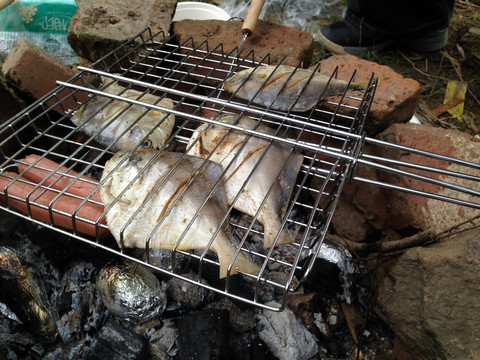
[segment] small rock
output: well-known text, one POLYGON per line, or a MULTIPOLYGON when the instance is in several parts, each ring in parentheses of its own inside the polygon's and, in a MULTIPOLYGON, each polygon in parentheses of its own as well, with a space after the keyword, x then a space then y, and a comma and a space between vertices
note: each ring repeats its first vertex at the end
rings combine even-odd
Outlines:
MULTIPOLYGON (((317 341, 313 334, 308 331, 302 323, 288 307, 283 312, 276 312, 264 309, 257 316, 258 323, 257 326, 257 332, 259 336, 265 343, 271 352, 280 360, 289 360, 293 359, 302 360, 306 360, 310 359, 318 353, 318 348, 317 341)), ((280 305, 272 302, 266 305, 277 307, 280 305)))

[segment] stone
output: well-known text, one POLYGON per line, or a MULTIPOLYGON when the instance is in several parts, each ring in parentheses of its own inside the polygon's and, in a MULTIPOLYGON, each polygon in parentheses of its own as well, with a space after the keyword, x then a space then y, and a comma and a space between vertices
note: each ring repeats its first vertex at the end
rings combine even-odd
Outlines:
MULTIPOLYGON (((17 86, 22 91, 30 95, 35 99, 39 99, 57 87, 56 81, 68 81, 75 73, 73 70, 57 57, 51 54, 27 40, 23 39, 19 39, 12 48, 5 60, 2 70, 6 78, 17 86)), ((58 99, 65 96, 65 100, 62 105, 58 105, 53 108, 63 115, 68 108, 74 108, 79 105, 72 98, 66 96, 70 93, 69 89, 58 92, 58 98, 53 98, 46 103, 52 107, 58 99)))
MULTIPOLYGON (((385 195, 388 200, 388 220, 386 225, 398 232, 403 233, 430 230, 438 233, 467 220, 478 214, 478 210, 461 205, 395 190, 386 190, 385 195)), ((410 124, 394 124, 385 131, 378 135, 378 139, 388 142, 468 161, 477 163, 480 158, 480 140, 466 133, 455 130, 449 130, 408 123, 410 124)), ((458 165, 405 152, 392 149, 385 146, 376 146, 375 153, 379 156, 390 159, 399 160, 452 171, 463 171, 480 178, 480 170, 472 168, 462 168, 458 165)), ((439 187, 425 181, 405 178, 385 172, 377 176, 387 183, 440 195, 454 197, 459 196, 457 192, 451 189, 439 187)), ((433 178, 451 182, 480 192, 480 182, 429 174, 433 178)), ((473 195, 461 194, 462 200, 478 202, 478 197, 473 195)))
MULTIPOLYGON (((350 80, 355 71, 354 81, 367 84, 373 74, 374 77, 378 78, 378 82, 373 101, 368 114, 368 118, 365 124, 365 130, 369 136, 373 136, 384 130, 394 123, 406 123, 412 118, 420 101, 420 83, 414 79, 406 78, 396 72, 388 66, 382 65, 350 55, 334 55, 320 62, 320 72, 328 76, 332 75, 338 66, 337 79, 350 80)), ((359 107, 356 103, 350 99, 345 99, 343 103, 359 107)))
MULTIPOLYGON (((284 64, 296 66, 302 61, 305 68, 311 61, 314 47, 314 43, 312 35, 308 33, 281 25, 259 20, 255 32, 247 38, 239 57, 245 57, 250 51, 254 50, 254 60, 268 62, 272 64, 277 64, 284 60, 284 64), (264 59, 268 55, 268 60, 264 59)), ((242 22, 236 21, 206 20, 184 20, 173 23, 172 33, 177 36, 180 44, 192 37, 194 44, 198 46, 204 41, 208 41, 210 52, 214 49, 218 52, 217 46, 221 44, 224 54, 228 54, 234 50, 239 44, 242 37, 242 22)), ((251 55, 246 58, 251 59, 251 55)))
POLYGON ((372 231, 370 226, 361 211, 356 208, 351 202, 343 196, 341 196, 337 205, 333 216, 331 225, 336 235, 349 240, 357 242, 364 242, 372 231))
POLYGON ((382 316, 394 332, 397 339, 413 359, 476 359, 480 351, 480 343, 478 333, 478 325, 480 321, 480 305, 478 301, 480 294, 480 283, 477 278, 480 268, 480 231, 476 229, 452 237, 440 243, 427 247, 418 247, 407 250, 399 257, 379 286, 377 299, 382 316))
POLYGON ((77 0, 78 9, 71 22, 68 31, 68 41, 73 50, 80 56, 94 62, 115 49, 129 39, 137 35, 149 27, 154 35, 160 32, 159 39, 168 38, 172 19, 174 14, 177 2, 176 0, 134 0, 126 1, 106 0, 99 2, 95 0, 77 0))

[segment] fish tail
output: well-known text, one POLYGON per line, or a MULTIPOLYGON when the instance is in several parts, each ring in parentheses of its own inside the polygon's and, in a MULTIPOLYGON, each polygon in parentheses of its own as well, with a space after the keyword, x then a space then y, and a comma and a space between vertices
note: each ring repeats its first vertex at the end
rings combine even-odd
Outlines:
POLYGON ((269 226, 265 227, 264 242, 264 248, 269 249, 275 244, 275 246, 292 243, 294 240, 287 230, 281 227, 280 223, 278 227, 273 227, 269 226), (278 232, 278 238, 276 241, 277 234, 278 232), (281 229, 280 232, 277 230, 281 229))
MULTIPOLYGON (((229 267, 236 249, 231 242, 228 240, 224 242, 219 246, 218 242, 214 243, 215 251, 218 257, 220 265, 220 270, 219 277, 224 279, 227 275, 229 267)), ((258 273, 260 269, 253 261, 248 258, 241 251, 237 257, 230 271, 230 274, 233 275, 239 271, 244 273, 253 274, 258 273)))
POLYGON ((364 90, 367 88, 368 84, 368 82, 366 81, 354 81, 350 83, 350 90, 364 90))

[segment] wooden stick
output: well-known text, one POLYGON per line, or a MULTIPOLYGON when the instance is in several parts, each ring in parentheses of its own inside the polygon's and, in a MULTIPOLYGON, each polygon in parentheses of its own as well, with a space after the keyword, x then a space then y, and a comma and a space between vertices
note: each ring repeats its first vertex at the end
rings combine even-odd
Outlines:
POLYGON ((246 18, 244 20, 242 28, 242 33, 247 33, 249 37, 251 35, 252 35, 254 31, 258 21, 258 19, 263 8, 264 4, 264 0, 252 0, 251 4, 248 11, 246 18))
POLYGON ((433 110, 433 113, 437 116, 438 116, 449 110, 454 107, 464 102, 464 99, 454 99, 433 110))

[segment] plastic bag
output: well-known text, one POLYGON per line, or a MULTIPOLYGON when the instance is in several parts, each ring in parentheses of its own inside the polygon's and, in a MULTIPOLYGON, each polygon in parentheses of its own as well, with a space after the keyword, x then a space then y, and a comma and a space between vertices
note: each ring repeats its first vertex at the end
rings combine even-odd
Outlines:
MULTIPOLYGON (((330 12, 333 11, 333 6, 340 0, 265 0, 263 9, 260 15, 260 19, 290 27, 296 29, 311 33, 316 41, 317 35, 320 29, 320 17, 330 17, 330 12)), ((240 0, 225 0, 219 6, 232 16, 232 18, 245 18, 250 5, 250 1, 240 0)), ((338 14, 332 16, 338 16, 338 14)))
POLYGON ((73 50, 68 43, 67 39, 68 29, 72 18, 78 8, 74 0, 16 0, 15 2, 0 11, 0 54, 6 56, 13 45, 21 38, 27 39, 52 54, 57 56, 62 59, 65 63, 70 64, 76 62, 77 58, 73 50))

